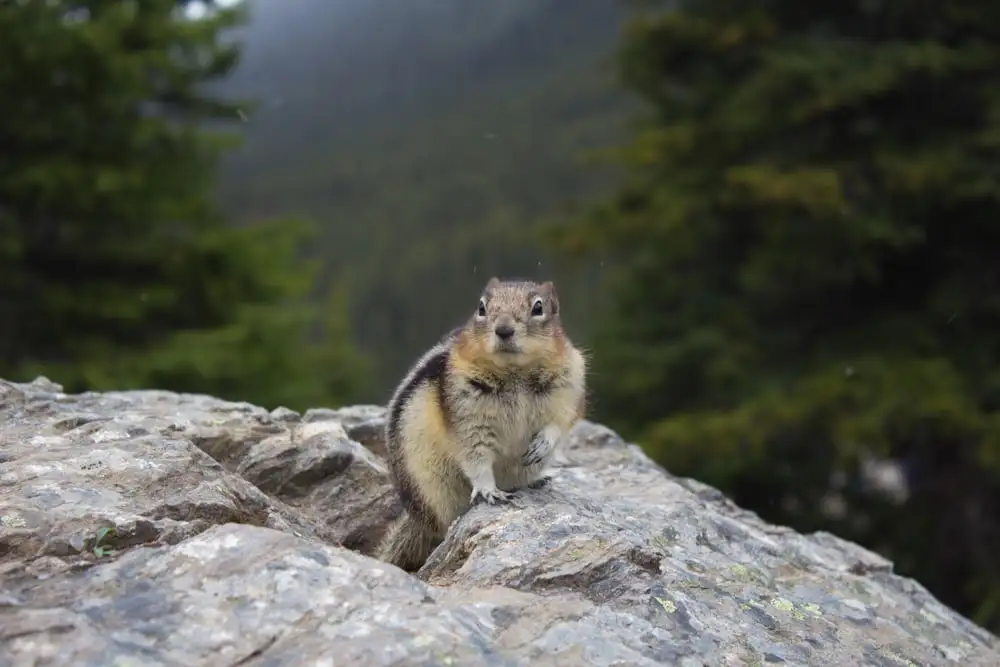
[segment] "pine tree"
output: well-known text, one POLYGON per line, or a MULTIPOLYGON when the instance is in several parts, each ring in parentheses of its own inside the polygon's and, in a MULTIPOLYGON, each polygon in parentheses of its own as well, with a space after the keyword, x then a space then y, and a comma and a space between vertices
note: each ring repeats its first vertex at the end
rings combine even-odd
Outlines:
POLYGON ((301 247, 311 230, 303 221, 282 220, 237 229, 227 225, 213 203, 217 162, 223 151, 236 144, 234 135, 220 129, 251 110, 237 102, 213 98, 206 90, 235 67, 241 50, 228 33, 248 18, 243 8, 217 9, 194 21, 175 0, 56 2, 4 2, 0 8, 0 319, 0 377, 24 379, 42 373, 74 390, 142 387, 206 392, 236 399, 301 407, 308 403, 348 400, 353 390, 343 385, 333 394, 317 374, 316 362, 339 349, 341 358, 354 356, 350 340, 341 334, 318 343, 308 335, 317 315, 306 305, 315 269, 303 259, 301 247))
POLYGON ((596 318, 600 330, 592 341, 597 417, 635 438, 673 472, 709 481, 763 516, 804 530, 827 529, 895 558, 897 570, 916 577, 941 598, 994 630, 1000 628, 1000 347, 1000 93, 1000 4, 979 0, 934 3, 861 0, 804 3, 791 0, 683 0, 677 3, 643 3, 623 37, 620 62, 623 81, 647 102, 648 114, 621 155, 630 173, 622 189, 560 232, 560 245, 570 254, 599 253, 616 261, 606 280, 614 308, 596 318), (879 459, 892 459, 906 472, 906 495, 881 491, 868 473, 879 459))

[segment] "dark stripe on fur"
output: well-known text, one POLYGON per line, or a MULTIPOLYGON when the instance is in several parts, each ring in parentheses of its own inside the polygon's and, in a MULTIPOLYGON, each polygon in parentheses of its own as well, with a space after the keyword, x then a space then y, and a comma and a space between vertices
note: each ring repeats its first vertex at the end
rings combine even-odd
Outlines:
POLYGON ((437 398, 437 403, 441 411, 444 424, 450 429, 452 425, 451 403, 448 399, 446 388, 447 376, 446 369, 432 379, 437 398))
POLYGON ((492 382, 479 378, 469 378, 465 381, 472 389, 482 394, 496 395, 511 392, 517 393, 525 388, 535 395, 544 395, 554 390, 562 378, 550 372, 542 372, 534 371, 521 376, 516 375, 504 377, 489 377, 492 382))
POLYGON ((469 379, 467 383, 482 394, 493 394, 497 392, 497 389, 489 384, 476 379, 469 379))
POLYGON ((391 408, 387 425, 389 437, 394 439, 399 436, 403 410, 410 400, 418 387, 425 382, 431 382, 438 386, 444 376, 447 365, 448 355, 448 350, 441 350, 423 363, 404 386, 400 389, 395 402, 391 408))
POLYGON ((398 450, 402 447, 400 440, 402 436, 401 427, 403 410, 412 398, 416 390, 425 383, 433 385, 438 394, 439 405, 444 409, 446 404, 443 400, 444 386, 448 357, 448 350, 441 350, 423 362, 406 384, 401 387, 395 401, 391 406, 386 427, 386 435, 390 466, 399 496, 404 506, 414 513, 425 514, 427 509, 412 487, 403 460, 404 452, 398 450))
POLYGON ((546 375, 536 374, 528 377, 526 383, 530 391, 537 395, 543 395, 549 393, 553 390, 555 383, 555 378, 547 374, 546 375))

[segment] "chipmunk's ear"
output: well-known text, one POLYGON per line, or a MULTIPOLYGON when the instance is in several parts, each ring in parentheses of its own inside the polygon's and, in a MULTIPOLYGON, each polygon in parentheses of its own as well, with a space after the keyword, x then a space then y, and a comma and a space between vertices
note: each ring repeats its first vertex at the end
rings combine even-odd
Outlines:
POLYGON ((494 290, 500 286, 500 281, 498 277, 494 276, 488 282, 485 287, 484 291, 489 292, 494 290))

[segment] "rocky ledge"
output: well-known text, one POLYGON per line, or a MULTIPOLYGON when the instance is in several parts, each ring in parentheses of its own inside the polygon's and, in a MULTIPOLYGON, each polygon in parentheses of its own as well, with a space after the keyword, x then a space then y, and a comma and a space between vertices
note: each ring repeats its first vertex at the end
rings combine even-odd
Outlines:
POLYGON ((382 409, 370 406, 297 412, 159 391, 64 394, 59 386, 41 378, 29 384, 0 382, 0 665, 170 666, 585 665, 737 665, 1000 666, 1000 640, 939 603, 918 582, 893 574, 891 562, 826 533, 806 535, 765 523, 705 485, 670 475, 608 429, 585 421, 576 427, 552 486, 520 494, 510 507, 477 506, 454 524, 447 539, 415 577, 367 556, 387 521, 399 512, 381 456, 382 409))

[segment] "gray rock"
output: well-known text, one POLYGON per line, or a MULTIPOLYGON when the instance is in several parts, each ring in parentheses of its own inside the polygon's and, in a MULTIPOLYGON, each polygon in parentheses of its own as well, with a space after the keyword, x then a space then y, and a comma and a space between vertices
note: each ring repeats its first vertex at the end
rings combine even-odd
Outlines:
POLYGON ((402 508, 388 481, 388 470, 385 463, 367 448, 349 438, 343 424, 331 419, 288 424, 288 429, 257 442, 246 451, 235 469, 264 492, 271 494, 297 510, 345 547, 370 554, 389 520, 398 515, 402 508))
POLYGON ((198 396, 151 391, 69 395, 43 378, 31 384, 0 383, 0 576, 0 665, 331 665, 468 665, 472 666, 671 665, 983 665, 1000 665, 1000 640, 939 603, 918 583, 893 573, 890 561, 826 533, 806 535, 765 523, 704 484, 671 476, 607 428, 584 421, 576 427, 549 487, 519 494, 509 507, 478 506, 461 518, 416 577, 365 556, 387 520, 399 512, 381 460, 383 411, 371 405, 296 414, 198 396))
POLYGON ((138 548, 107 564, 66 579, 49 579, 32 587, 30 608, 0 608, 0 659, 16 664, 50 655, 54 665, 201 665, 236 664, 259 665, 344 665, 442 664, 516 664, 508 658, 483 662, 482 647, 488 643, 489 610, 475 600, 444 597, 403 572, 347 550, 304 540, 276 530, 226 523, 170 548, 138 548))
MULTIPOLYGON (((122 550, 145 544, 174 544, 220 523, 233 522, 264 526, 311 538, 328 538, 295 510, 271 498, 249 482, 228 470, 195 445, 201 431, 198 424, 226 420, 247 427, 255 409, 236 406, 230 413, 221 409, 225 404, 203 397, 175 397, 159 392, 64 395, 48 383, 17 385, 0 382, 0 447, 7 459, 0 466, 0 528, 0 573, 27 572, 34 560, 51 555, 67 566, 85 566, 102 557, 100 549, 122 550)), ((47 560, 47 568, 58 567, 55 560, 47 560)))
POLYGON ((343 427, 334 421, 302 423, 288 411, 277 420, 264 408, 202 396, 155 391, 92 393, 70 396, 43 378, 27 385, 0 381, 0 447, 6 462, 0 464, 0 485, 8 491, 0 501, 0 572, 23 567, 22 557, 51 555, 92 561, 95 546, 117 549, 143 544, 173 543, 226 521, 265 526, 366 550, 387 521, 400 510, 385 476, 384 464, 365 448, 348 439, 343 427), (111 529, 97 545, 98 530, 111 529))
POLYGON ((303 416, 303 422, 335 421, 342 424, 347 434, 351 439, 360 443, 379 456, 385 456, 384 443, 384 408, 380 406, 368 405, 355 405, 334 410, 321 408, 308 410, 303 416))

